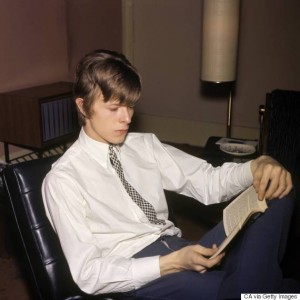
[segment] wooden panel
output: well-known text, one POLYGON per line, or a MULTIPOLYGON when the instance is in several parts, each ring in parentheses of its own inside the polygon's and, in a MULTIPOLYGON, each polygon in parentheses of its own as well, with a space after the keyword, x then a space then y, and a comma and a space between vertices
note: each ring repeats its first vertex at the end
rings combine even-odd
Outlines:
POLYGON ((0 95, 0 104, 1 108, 0 117, 0 140, 5 142, 33 146, 38 146, 40 138, 40 127, 39 118, 38 99, 17 96, 5 95, 0 95))
POLYGON ((44 143, 42 139, 41 124, 40 102, 46 99, 72 93, 72 83, 65 83, 61 82, 27 89, 0 94, 0 140, 9 143, 31 148, 41 148, 47 145, 48 146, 58 141, 51 141, 44 143))

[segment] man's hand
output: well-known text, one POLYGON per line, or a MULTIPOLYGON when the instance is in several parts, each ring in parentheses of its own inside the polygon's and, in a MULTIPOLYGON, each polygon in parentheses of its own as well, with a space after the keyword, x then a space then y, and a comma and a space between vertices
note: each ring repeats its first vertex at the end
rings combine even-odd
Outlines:
POLYGON ((291 190, 293 186, 292 181, 291 174, 278 162, 272 158, 264 155, 259 157, 251 162, 251 169, 253 177, 253 185, 256 190, 258 194, 258 198, 261 200, 265 198, 268 199, 281 198, 287 195, 291 190))
POLYGON ((161 275, 164 275, 172 273, 179 272, 185 270, 191 270, 202 273, 216 265, 220 264, 221 260, 224 256, 224 254, 221 254, 212 259, 209 259, 218 249, 216 245, 211 248, 207 248, 200 245, 190 245, 192 246, 187 246, 177 251, 171 253, 167 255, 160 257, 160 265, 161 275))

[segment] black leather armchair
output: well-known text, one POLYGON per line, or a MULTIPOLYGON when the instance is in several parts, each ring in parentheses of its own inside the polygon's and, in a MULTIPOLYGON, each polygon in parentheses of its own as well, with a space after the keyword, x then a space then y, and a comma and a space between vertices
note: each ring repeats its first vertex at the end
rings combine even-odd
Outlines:
POLYGON ((125 295, 118 294, 95 296, 86 294, 80 290, 73 280, 66 260, 60 245, 59 240, 45 214, 41 193, 41 185, 44 177, 57 157, 48 157, 8 166, 2 173, 3 185, 5 192, 5 196, 4 203, 9 215, 10 226, 13 231, 13 237, 18 246, 22 261, 25 266, 26 273, 31 291, 34 299, 70 300, 71 299, 115 299, 124 298, 125 295))
POLYGON ((264 107, 263 120, 261 124, 261 150, 262 154, 267 154, 272 156, 285 166, 292 173, 296 193, 298 198, 297 200, 295 213, 297 218, 293 220, 298 222, 296 228, 292 228, 300 239, 300 209, 299 205, 300 199, 300 120, 300 91, 280 90, 278 89, 266 94, 266 102, 264 107))
POLYGON ((261 125, 261 134, 260 138, 261 148, 261 153, 270 155, 276 159, 286 167, 292 173, 294 185, 294 190, 296 194, 296 205, 294 214, 291 225, 290 236, 285 259, 283 265, 284 270, 287 274, 300 280, 299 272, 300 264, 299 253, 300 249, 299 245, 300 241, 300 91, 282 90, 276 89, 266 95, 266 100, 265 105, 260 107, 260 111, 262 116, 261 125))

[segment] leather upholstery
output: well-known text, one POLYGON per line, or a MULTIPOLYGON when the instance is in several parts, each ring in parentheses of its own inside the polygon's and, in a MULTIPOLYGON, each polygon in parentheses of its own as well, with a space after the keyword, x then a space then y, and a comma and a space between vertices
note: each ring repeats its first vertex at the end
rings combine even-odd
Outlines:
POLYGON ((287 167, 295 176, 299 169, 300 165, 296 166, 296 162, 300 157, 300 91, 275 90, 267 94, 265 112, 265 132, 264 151, 274 157, 287 167))
POLYGON ((58 238, 45 214, 41 193, 41 185, 44 177, 57 157, 48 157, 8 166, 3 172, 3 186, 6 194, 5 201, 10 217, 11 225, 14 230, 14 239, 17 240, 22 257, 22 261, 24 262, 33 294, 36 299, 53 299, 57 300, 82 299, 106 299, 107 297, 120 298, 121 294, 96 296, 88 295, 79 289, 72 279, 70 271, 59 242, 58 238))
POLYGON ((276 159, 288 169, 292 173, 297 200, 295 212, 291 229, 296 236, 300 237, 300 185, 299 186, 300 178, 300 91, 283 90, 277 89, 266 95, 266 100, 262 135, 263 145, 262 152, 270 155, 276 159))

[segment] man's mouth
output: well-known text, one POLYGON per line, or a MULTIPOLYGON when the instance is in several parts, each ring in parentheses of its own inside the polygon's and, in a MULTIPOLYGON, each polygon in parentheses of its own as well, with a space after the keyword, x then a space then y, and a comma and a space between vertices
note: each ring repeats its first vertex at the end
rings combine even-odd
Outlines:
POLYGON ((119 132, 118 133, 122 134, 126 134, 128 131, 128 129, 120 129, 115 131, 119 132))

